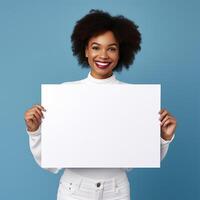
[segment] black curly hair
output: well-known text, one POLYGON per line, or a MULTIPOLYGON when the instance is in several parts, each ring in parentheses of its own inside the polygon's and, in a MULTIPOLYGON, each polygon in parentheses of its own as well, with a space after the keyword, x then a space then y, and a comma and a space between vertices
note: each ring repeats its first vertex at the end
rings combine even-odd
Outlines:
POLYGON ((138 26, 132 21, 128 19, 121 15, 112 16, 107 12, 101 10, 91 9, 89 13, 79 20, 77 21, 71 36, 72 48, 73 56, 77 56, 79 64, 83 67, 89 67, 88 61, 85 55, 85 49, 91 37, 99 35, 108 31, 112 31, 115 37, 119 44, 119 60, 117 66, 112 70, 121 72, 124 66, 127 70, 133 62, 135 58, 135 54, 141 49, 141 35, 138 30, 138 26))

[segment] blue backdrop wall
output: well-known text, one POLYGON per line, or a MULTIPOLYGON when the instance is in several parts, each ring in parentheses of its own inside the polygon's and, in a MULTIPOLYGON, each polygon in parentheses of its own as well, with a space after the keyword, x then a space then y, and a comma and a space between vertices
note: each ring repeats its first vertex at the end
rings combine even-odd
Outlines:
POLYGON ((140 0, 106 0, 99 1, 89 0, 61 0, 57 1, 49 0, 20 0, 16 1, 12 0, 5 1, 1 0, 0 5, 0 92, 0 125, 1 139, 0 150, 1 154, 0 175, 0 199, 5 200, 14 199, 27 200, 55 200, 59 178, 62 173, 55 175, 43 170, 35 163, 29 150, 28 139, 25 129, 24 112, 34 104, 40 102, 40 83, 58 83, 85 78, 88 73, 87 69, 81 69, 71 51, 70 36, 75 22, 93 8, 103 9, 114 15, 121 14, 133 20, 137 23, 142 34, 142 48, 130 70, 116 74, 118 79, 130 83, 162 83, 162 107, 167 109, 177 118, 178 124, 176 136, 160 169, 135 169, 128 173, 131 186, 131 195, 133 200, 186 200, 190 199, 195 200, 200 199, 200 147, 199 143, 200 139, 199 126, 200 120, 199 75, 200 47, 199 43, 200 29, 199 21, 200 17, 200 4, 198 0, 185 1, 179 0, 160 1, 156 0, 148 1, 140 0))

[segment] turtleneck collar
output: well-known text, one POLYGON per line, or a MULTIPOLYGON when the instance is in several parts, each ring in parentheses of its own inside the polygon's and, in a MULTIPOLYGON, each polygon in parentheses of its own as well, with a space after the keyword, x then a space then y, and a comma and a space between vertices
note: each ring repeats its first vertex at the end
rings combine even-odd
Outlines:
POLYGON ((112 76, 109 77, 104 79, 100 79, 94 78, 91 74, 91 72, 89 72, 87 77, 86 80, 90 82, 97 83, 113 83, 117 81, 117 80, 114 73, 113 72, 112 76))

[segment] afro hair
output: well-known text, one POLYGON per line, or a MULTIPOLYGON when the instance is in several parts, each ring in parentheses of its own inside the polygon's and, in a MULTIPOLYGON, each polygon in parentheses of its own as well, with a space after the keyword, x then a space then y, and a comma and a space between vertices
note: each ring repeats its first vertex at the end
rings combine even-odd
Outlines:
POLYGON ((112 31, 115 37, 119 44, 119 60, 117 65, 113 71, 118 71, 118 72, 122 71, 123 66, 124 67, 129 70, 129 67, 133 62, 135 58, 135 54, 141 49, 141 35, 138 30, 138 26, 132 21, 128 19, 121 15, 112 16, 107 12, 101 10, 91 9, 89 13, 79 20, 77 21, 71 36, 72 48, 73 55, 77 57, 79 64, 83 67, 89 67, 88 61, 85 55, 85 49, 91 37, 99 35, 108 31, 112 31))

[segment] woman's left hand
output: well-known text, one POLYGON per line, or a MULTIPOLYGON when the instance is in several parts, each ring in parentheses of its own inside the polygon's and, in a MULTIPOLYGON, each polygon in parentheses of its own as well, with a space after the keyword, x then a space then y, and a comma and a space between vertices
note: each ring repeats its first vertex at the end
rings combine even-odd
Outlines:
POLYGON ((172 138, 176 128, 176 118, 171 115, 166 109, 161 109, 159 113, 160 114, 161 128, 161 137, 165 140, 171 140, 171 138, 172 138))

